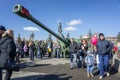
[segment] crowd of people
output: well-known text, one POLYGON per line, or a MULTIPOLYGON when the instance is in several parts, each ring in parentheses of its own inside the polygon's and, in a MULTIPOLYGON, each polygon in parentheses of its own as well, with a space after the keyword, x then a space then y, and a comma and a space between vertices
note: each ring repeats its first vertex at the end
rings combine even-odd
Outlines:
MULTIPOLYGON (((88 41, 84 39, 78 41, 80 42, 75 42, 74 38, 71 38, 70 41, 69 48, 70 68, 71 70, 75 68, 79 68, 79 67, 83 69, 86 68, 87 76, 90 77, 94 77, 94 74, 93 74, 95 63, 97 63, 98 70, 100 71, 100 75, 99 79, 102 79, 104 76, 106 71, 107 76, 110 76, 109 71, 109 60, 111 56, 112 56, 111 51, 115 53, 115 51, 120 50, 120 42, 118 42, 117 47, 115 46, 114 48, 114 43, 111 42, 107 40, 105 40, 105 37, 103 33, 100 33, 98 39, 97 43, 94 45, 92 45, 92 47, 88 45, 88 41)), ((4 26, 0 25, 0 80, 2 80, 2 71, 4 68, 4 64, 8 57, 9 57, 16 61, 20 63, 20 59, 18 58, 30 58, 31 62, 32 60, 33 62, 35 57, 41 59, 47 54, 49 58, 51 57, 55 57, 59 59, 60 58, 62 53, 61 50, 62 47, 58 39, 54 42, 50 41, 52 40, 44 41, 43 40, 37 41, 31 41, 33 40, 26 41, 22 41, 20 40, 14 41, 14 37, 13 30, 6 30, 4 26)), ((4 80, 10 80, 10 78, 12 74, 13 71, 8 69, 4 69, 6 70, 6 74, 4 80)))
MULTIPOLYGON (((99 79, 103 79, 104 75, 107 74, 105 75, 110 76, 109 69, 110 65, 109 67, 110 63, 109 65, 109 60, 113 55, 115 52, 119 49, 119 45, 118 48, 118 49, 117 48, 117 46, 115 49, 114 45, 115 44, 110 41, 106 40, 104 34, 102 33, 100 33, 97 42, 96 40, 96 44, 92 44, 92 47, 89 47, 87 40, 84 39, 79 41, 79 43, 75 42, 73 38, 71 38, 70 49, 70 69, 78 68, 79 64, 81 67, 82 68, 86 68, 87 72, 87 76, 89 77, 93 77, 94 76, 93 72, 96 65, 95 64, 96 62, 99 71, 100 73, 99 72, 100 76, 99 79)), ((97 40, 97 36, 95 34, 95 36, 97 40)))
POLYGON ((46 56, 50 58, 51 57, 55 57, 60 58, 60 49, 61 47, 58 41, 58 39, 56 42, 52 42, 51 40, 46 41, 42 40, 38 41, 31 41, 33 40, 27 41, 18 41, 20 40, 16 41, 16 49, 17 57, 16 58, 19 63, 19 57, 22 58, 30 57, 30 60, 33 61, 34 61, 34 58, 37 58, 42 59, 42 57, 46 56))

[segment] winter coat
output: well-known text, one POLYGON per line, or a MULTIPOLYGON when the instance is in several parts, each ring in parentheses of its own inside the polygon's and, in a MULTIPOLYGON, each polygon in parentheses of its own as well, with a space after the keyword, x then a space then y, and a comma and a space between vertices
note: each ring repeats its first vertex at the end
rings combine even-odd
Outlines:
POLYGON ((87 55, 85 59, 86 65, 90 66, 94 65, 94 56, 92 55, 87 55))
POLYGON ((109 41, 105 40, 99 40, 96 46, 97 48, 97 53, 100 55, 109 55, 111 48, 111 43, 110 45, 109 41))
POLYGON ((30 52, 34 53, 35 47, 35 45, 33 43, 30 47, 29 45, 29 52, 32 53, 30 52))
POLYGON ((86 44, 87 45, 82 44, 81 46, 83 46, 85 48, 81 50, 83 50, 83 53, 86 53, 88 50, 88 45, 86 44))
POLYGON ((87 56, 88 47, 87 43, 86 45, 82 44, 81 43, 81 47, 84 47, 84 49, 81 48, 82 52, 81 51, 81 56, 87 56))
POLYGON ((25 44, 23 48, 24 52, 27 52, 28 50, 28 46, 25 44))
POLYGON ((14 39, 12 39, 8 37, 4 37, 6 38, 2 38, 0 41, 0 67, 3 67, 8 57, 9 57, 14 60, 14 58, 16 55, 16 46, 13 40, 14 39))
POLYGON ((72 43, 71 42, 69 48, 70 46, 70 52, 73 53, 77 53, 77 52, 79 48, 78 44, 75 42, 72 43))

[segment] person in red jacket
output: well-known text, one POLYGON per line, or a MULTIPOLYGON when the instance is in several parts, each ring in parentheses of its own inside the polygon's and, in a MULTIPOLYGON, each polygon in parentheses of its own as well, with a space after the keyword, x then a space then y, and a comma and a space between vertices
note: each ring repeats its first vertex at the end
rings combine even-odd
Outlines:
POLYGON ((116 52, 118 51, 118 47, 116 45, 113 47, 113 51, 116 52))

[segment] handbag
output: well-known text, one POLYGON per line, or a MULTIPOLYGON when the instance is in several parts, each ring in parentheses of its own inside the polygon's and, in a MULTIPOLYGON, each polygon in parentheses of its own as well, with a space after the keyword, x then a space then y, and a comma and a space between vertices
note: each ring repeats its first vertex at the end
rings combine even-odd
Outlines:
POLYGON ((9 57, 6 61, 4 67, 6 69, 8 69, 14 71, 20 71, 20 64, 12 59, 12 58, 9 57))

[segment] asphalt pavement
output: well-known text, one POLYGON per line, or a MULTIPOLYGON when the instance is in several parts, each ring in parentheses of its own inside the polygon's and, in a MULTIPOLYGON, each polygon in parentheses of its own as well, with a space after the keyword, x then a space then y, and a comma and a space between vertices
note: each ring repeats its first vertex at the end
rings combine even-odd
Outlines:
MULTIPOLYGON (((21 70, 18 72, 14 72, 12 75, 11 80, 99 80, 99 73, 96 67, 95 68, 94 73, 94 77, 92 78, 90 77, 89 79, 87 76, 86 68, 83 69, 79 68, 78 69, 76 68, 71 70, 69 67, 69 59, 65 59, 61 58, 62 59, 52 58, 48 58, 46 57, 42 59, 37 59, 36 57, 35 61, 30 61, 29 58, 21 58, 21 70)), ((105 74, 105 78, 104 76, 103 80, 120 80, 120 73, 119 73, 115 70, 112 68, 111 67, 110 72, 111 76, 109 77, 108 78, 105 74)), ((4 75, 3 76, 5 75, 5 71, 3 71, 4 75)))

